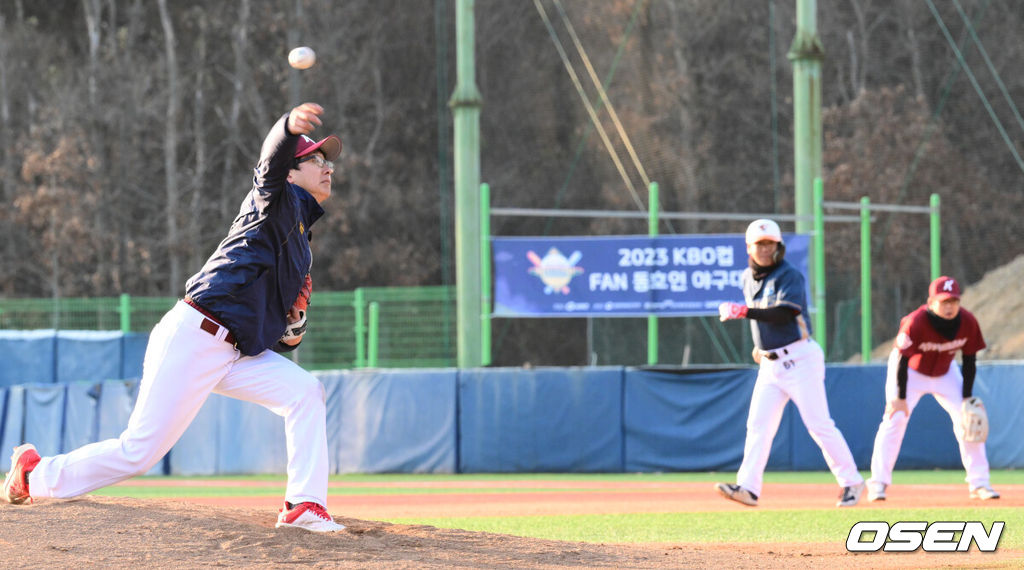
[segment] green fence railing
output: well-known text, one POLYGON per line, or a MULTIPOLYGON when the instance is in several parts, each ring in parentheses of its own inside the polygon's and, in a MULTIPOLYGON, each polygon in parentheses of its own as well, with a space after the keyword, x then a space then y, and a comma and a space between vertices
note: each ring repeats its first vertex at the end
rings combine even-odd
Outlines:
MULTIPOLYGON (((442 286, 424 287, 369 287, 347 292, 318 291, 314 293, 309 313, 308 333, 300 347, 290 355, 307 369, 337 369, 371 367, 447 367, 456 365, 455 310, 454 288, 442 286), (376 303, 376 338, 368 341, 370 303, 376 303), (366 353, 370 344, 375 348, 373 356, 366 353)), ((177 300, 171 297, 138 297, 123 295, 119 297, 43 299, 36 298, 0 299, 0 330, 58 329, 63 330, 120 330, 126 332, 148 332, 177 300)))

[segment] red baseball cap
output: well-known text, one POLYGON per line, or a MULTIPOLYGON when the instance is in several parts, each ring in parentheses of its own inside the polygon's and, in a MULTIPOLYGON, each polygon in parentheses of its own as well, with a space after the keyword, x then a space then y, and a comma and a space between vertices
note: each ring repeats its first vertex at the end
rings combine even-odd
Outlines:
POLYGON ((960 298, 961 294, 960 286, 956 280, 947 276, 941 276, 933 281, 929 287, 929 299, 935 300, 936 299, 940 300, 948 298, 960 298))
POLYGON ((333 161, 339 156, 342 149, 342 144, 339 138, 334 135, 330 135, 319 141, 315 141, 306 135, 300 135, 296 148, 294 158, 300 158, 320 149, 328 161, 333 161))

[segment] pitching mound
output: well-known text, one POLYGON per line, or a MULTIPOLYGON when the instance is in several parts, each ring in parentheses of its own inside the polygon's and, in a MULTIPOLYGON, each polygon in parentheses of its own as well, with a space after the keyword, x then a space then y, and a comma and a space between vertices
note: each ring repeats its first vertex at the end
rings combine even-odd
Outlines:
POLYGON ((175 500, 144 500, 90 496, 73 500, 42 500, 27 506, 0 505, 0 554, 9 565, 22 568, 84 567, 278 567, 288 564, 338 568, 409 568, 490 567, 547 568, 579 566, 617 568, 756 568, 864 566, 879 567, 1004 566, 1013 556, 965 554, 942 556, 921 554, 895 555, 850 554, 838 544, 696 544, 626 545, 553 541, 421 526, 400 525, 339 517, 347 530, 326 535, 273 527, 276 513, 268 509, 213 506, 175 500))

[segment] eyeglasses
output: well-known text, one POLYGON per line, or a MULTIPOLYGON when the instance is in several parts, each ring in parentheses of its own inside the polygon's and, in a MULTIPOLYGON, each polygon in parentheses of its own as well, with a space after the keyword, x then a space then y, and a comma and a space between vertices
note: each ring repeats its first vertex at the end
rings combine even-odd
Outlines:
POLYGON ((334 170, 334 163, 325 159, 319 153, 314 153, 310 155, 296 160, 296 167, 304 162, 311 161, 320 169, 325 169, 334 170))

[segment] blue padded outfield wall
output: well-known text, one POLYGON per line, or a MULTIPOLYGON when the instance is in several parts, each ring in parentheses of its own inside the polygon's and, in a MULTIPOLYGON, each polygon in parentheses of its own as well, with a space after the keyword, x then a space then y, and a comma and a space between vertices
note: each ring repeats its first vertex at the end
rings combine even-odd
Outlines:
MULTIPOLYGON (((747 413, 757 369, 694 369, 588 368, 400 369, 314 372, 326 388, 331 469, 335 473, 366 473, 735 471, 741 462, 747 413)), ((18 339, 0 338, 0 470, 8 470, 10 449, 26 440, 35 444, 44 456, 64 452, 93 441, 117 437, 127 424, 136 396, 141 363, 122 379, 109 377, 124 370, 124 353, 139 350, 114 336, 33 332, 18 339), (75 362, 53 364, 56 355, 70 355, 75 362), (119 371, 108 366, 120 354, 119 371), (62 382, 73 369, 80 377, 62 382)), ((243 473, 284 474, 286 459, 282 419, 256 405, 213 394, 169 455, 149 473, 204 475, 243 473)), ((861 469, 868 469, 874 436, 884 408, 884 364, 827 366, 827 390, 831 414, 846 438, 861 469)), ((987 453, 992 468, 1024 468, 1024 362, 979 363, 975 394, 985 400, 991 422, 987 453)), ((949 419, 933 398, 925 397, 912 416, 896 468, 962 468, 949 419)), ((793 404, 787 405, 767 467, 772 470, 826 470, 824 459, 802 424, 793 404)))
POLYGON ((117 331, 72 331, 47 329, 26 331, 0 330, 0 387, 32 383, 63 383, 83 380, 131 379, 141 377, 143 359, 148 337, 147 333, 124 333, 117 331))

